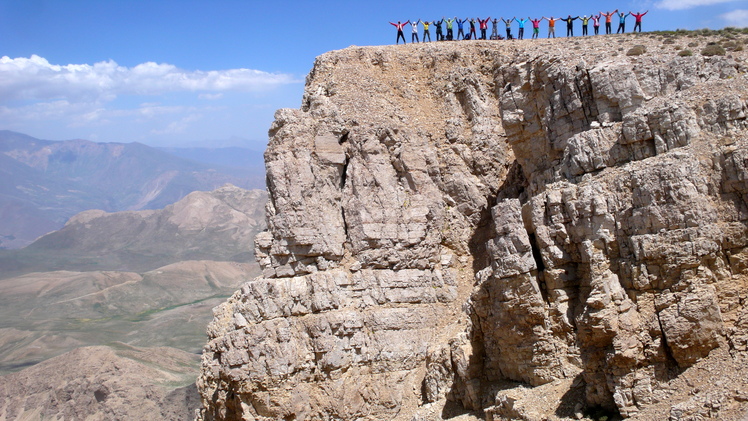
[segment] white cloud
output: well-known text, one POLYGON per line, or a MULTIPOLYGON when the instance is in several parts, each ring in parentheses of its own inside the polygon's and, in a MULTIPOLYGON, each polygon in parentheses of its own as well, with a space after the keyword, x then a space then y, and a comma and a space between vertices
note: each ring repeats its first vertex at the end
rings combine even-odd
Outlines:
POLYGON ((171 122, 161 129, 155 129, 151 130, 152 134, 160 135, 169 134, 177 134, 186 132, 192 123, 199 121, 203 116, 200 114, 190 114, 176 121, 171 122))
POLYGON ((217 100, 222 98, 223 97, 223 93, 210 94, 206 93, 207 94, 201 94, 197 97, 199 97, 199 99, 208 100, 217 100))
POLYGON ((194 110, 194 108, 185 106, 164 106, 157 103, 145 103, 140 105, 137 109, 129 111, 122 111, 147 119, 159 118, 166 115, 171 115, 180 114, 194 110))
POLYGON ((713 5, 723 3, 731 2, 737 0, 662 0, 655 3, 655 7, 662 9, 671 10, 684 10, 696 7, 703 6, 713 5))
POLYGON ((727 22, 725 23, 729 26, 742 27, 748 27, 748 10, 742 9, 738 9, 718 16, 727 22))
POLYGON ((270 73, 251 69, 238 69, 203 71, 186 71, 169 64, 143 63, 131 68, 121 66, 111 60, 92 64, 75 64, 61 65, 51 64, 45 59, 33 54, 30 58, 10 58, 6 56, 0 58, 0 101, 20 100, 66 100, 70 102, 110 102, 119 95, 155 95, 171 92, 203 92, 212 93, 234 91, 243 92, 266 91, 283 85, 299 82, 290 75, 270 73))
POLYGON ((38 102, 17 107, 0 106, 0 124, 12 121, 21 121, 32 122, 56 120, 69 121, 72 126, 80 126, 94 124, 103 124, 115 120, 125 118, 136 118, 143 121, 161 118, 165 116, 182 114, 195 111, 195 107, 181 106, 164 106, 157 103, 142 103, 138 108, 129 109, 105 108, 96 103, 80 102, 72 103, 66 100, 59 100, 47 102, 38 102))
POLYGON ((0 106, 0 120, 2 123, 16 121, 30 121, 28 122, 54 120, 62 118, 66 118, 72 115, 91 112, 95 107, 94 105, 85 103, 77 103, 73 104, 66 100, 56 100, 58 101, 43 102, 17 107, 0 106))

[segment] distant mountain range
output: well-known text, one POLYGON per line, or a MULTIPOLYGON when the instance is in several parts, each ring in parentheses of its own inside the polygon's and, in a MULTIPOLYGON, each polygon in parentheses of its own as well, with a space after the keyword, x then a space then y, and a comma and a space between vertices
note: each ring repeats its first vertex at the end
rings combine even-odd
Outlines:
POLYGON ((256 172, 260 174, 264 173, 264 152, 240 147, 224 147, 220 148, 192 147, 179 148, 173 147, 163 147, 157 149, 178 157, 206 164, 217 165, 223 167, 248 169, 256 172))
POLYGON ((111 270, 143 272, 184 260, 206 260, 254 263, 254 236, 266 227, 264 211, 267 195, 265 190, 245 190, 229 184, 211 192, 192 192, 177 202, 159 210, 128 211, 109 213, 99 210, 85 211, 74 216, 59 230, 46 234, 22 249, 0 250, 0 279, 29 273, 61 270, 76 271, 111 270))
POLYGON ((253 255, 255 234, 265 229, 264 207, 267 197, 265 190, 247 190, 228 185, 210 192, 193 192, 178 202, 159 210, 127 211, 113 213, 91 210, 76 215, 60 230, 47 234, 28 246, 17 250, 0 250, 0 373, 17 370, 80 346, 105 345, 118 341, 137 346, 168 346, 191 352, 199 352, 205 341, 205 328, 212 316, 211 309, 231 295, 242 283, 261 273, 253 255))
POLYGON ((175 202, 195 190, 211 190, 228 183, 244 188, 264 188, 265 182, 260 152, 239 148, 171 148, 159 149, 136 143, 97 143, 84 140, 54 141, 42 140, 11 131, 0 131, 0 248, 18 248, 29 244, 42 235, 62 227, 71 216, 84 210, 98 209, 108 212, 131 210, 158 209, 175 202))

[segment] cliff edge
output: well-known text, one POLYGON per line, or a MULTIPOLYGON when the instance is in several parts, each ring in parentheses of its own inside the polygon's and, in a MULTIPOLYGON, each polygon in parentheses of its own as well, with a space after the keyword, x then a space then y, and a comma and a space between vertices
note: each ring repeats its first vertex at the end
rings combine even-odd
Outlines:
POLYGON ((329 419, 443 419, 461 415, 500 419, 553 419, 604 414, 624 417, 686 419, 714 416, 736 420, 746 412, 748 321, 748 126, 748 64, 742 48, 715 57, 698 54, 710 42, 742 46, 748 36, 634 35, 509 42, 482 41, 351 48, 320 55, 308 77, 301 109, 278 110, 265 156, 269 197, 266 213, 269 230, 256 237, 256 254, 264 275, 246 284, 213 313, 198 383, 204 406, 200 420, 329 419), (679 54, 688 42, 697 53, 679 54))

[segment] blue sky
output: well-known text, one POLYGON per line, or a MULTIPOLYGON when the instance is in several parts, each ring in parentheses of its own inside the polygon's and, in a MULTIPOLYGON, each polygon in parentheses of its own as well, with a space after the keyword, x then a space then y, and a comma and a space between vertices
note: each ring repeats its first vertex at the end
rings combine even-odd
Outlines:
POLYGON ((304 78, 318 54, 352 45, 393 44, 397 32, 387 21, 439 18, 443 16, 497 17, 584 14, 616 9, 650 12, 644 19, 644 30, 719 28, 727 26, 748 26, 748 0, 533 1, 529 2, 445 1, 301 1, 211 0, 0 0, 0 128, 22 132, 41 139, 58 140, 79 138, 104 142, 142 142, 153 146, 228 145, 242 144, 262 149, 276 108, 300 106, 304 78))

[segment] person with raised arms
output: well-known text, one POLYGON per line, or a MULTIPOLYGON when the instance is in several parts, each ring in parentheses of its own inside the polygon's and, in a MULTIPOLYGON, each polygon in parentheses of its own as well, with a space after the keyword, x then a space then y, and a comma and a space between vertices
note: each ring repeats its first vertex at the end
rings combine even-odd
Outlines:
POLYGON ((432 41, 431 40, 429 28, 430 23, 429 21, 425 21, 419 20, 420 22, 423 26, 423 30, 422 41, 425 42, 427 37, 430 43, 432 41))
POLYGON ((612 16, 613 16, 618 12, 617 8, 615 11, 607 13, 600 12, 600 17, 605 16, 606 18, 605 25, 606 23, 606 34, 611 34, 612 29, 611 26, 611 22, 612 16))
POLYGON ((516 21, 516 16, 511 19, 507 20, 502 17, 501 20, 505 23, 506 27, 506 38, 507 40, 512 39, 511 28, 511 24, 515 19, 516 21))
POLYGON ((444 39, 442 24, 444 21, 444 19, 440 20, 431 22, 435 25, 436 29, 436 35, 437 41, 443 41, 444 39))
POLYGON ((418 36, 418 25, 419 21, 413 21, 411 22, 412 28, 412 42, 420 42, 418 36))
POLYGON ((465 37, 464 28, 464 23, 468 21, 468 19, 461 20, 456 17, 455 16, 455 20, 458 26, 457 40, 466 38, 465 37))
POLYGON ((580 19, 582 23, 582 34, 583 36, 587 36, 588 34, 588 24, 591 18, 588 18, 587 15, 582 16, 580 19))
POLYGON ((406 23, 402 23, 399 20, 397 24, 390 22, 389 23, 397 28, 397 38, 396 43, 397 45, 399 43, 399 39, 402 37, 404 44, 406 44, 406 42, 403 31, 403 27, 409 23, 411 22, 409 21, 404 22, 406 23))
POLYGON ((616 34, 621 33, 625 33, 625 21, 626 17, 631 13, 624 14, 623 12, 619 12, 621 13, 618 13, 619 19, 619 25, 616 34))
POLYGON ((629 14, 635 17, 635 25, 633 31, 635 33, 638 27, 639 31, 641 33, 641 29, 642 17, 648 13, 648 11, 643 12, 645 13, 640 13, 636 14, 632 12, 629 12, 629 14))
POLYGON ((551 37, 555 38, 555 22, 561 18, 554 18, 552 17, 548 18, 544 17, 541 19, 544 19, 548 21, 548 38, 552 38, 551 37))
POLYGON ((467 35, 467 39, 473 39, 473 40, 477 39, 476 26, 475 27, 476 21, 476 19, 470 18, 468 20, 470 24, 470 31, 468 37, 467 35))
POLYGON ((538 19, 532 19, 530 20, 533 26, 533 33, 531 38, 536 40, 539 36, 539 27, 540 23, 542 20, 542 18, 538 19))
POLYGON ((591 17, 592 21, 593 19, 593 24, 594 34, 597 35, 599 34, 600 20, 601 16, 599 15, 594 15, 594 13, 591 17))
POLYGON ((486 33, 488 26, 488 22, 490 21, 490 17, 484 19, 477 18, 478 20, 481 33, 481 38, 479 39, 486 40, 486 33))
POLYGON ((528 19, 519 19, 515 18, 519 25, 518 31, 518 35, 517 39, 522 40, 523 38, 524 31, 524 27, 525 23, 529 21, 530 17, 526 18, 528 19))
POLYGON ((567 27, 567 37, 572 36, 573 36, 573 21, 580 18, 578 16, 573 18, 569 14, 568 17, 560 20, 566 21, 567 27))
POLYGON ((447 34, 447 40, 453 40, 454 35, 453 32, 453 24, 456 19, 456 18, 451 19, 447 19, 443 17, 442 21, 446 22, 447 34))

